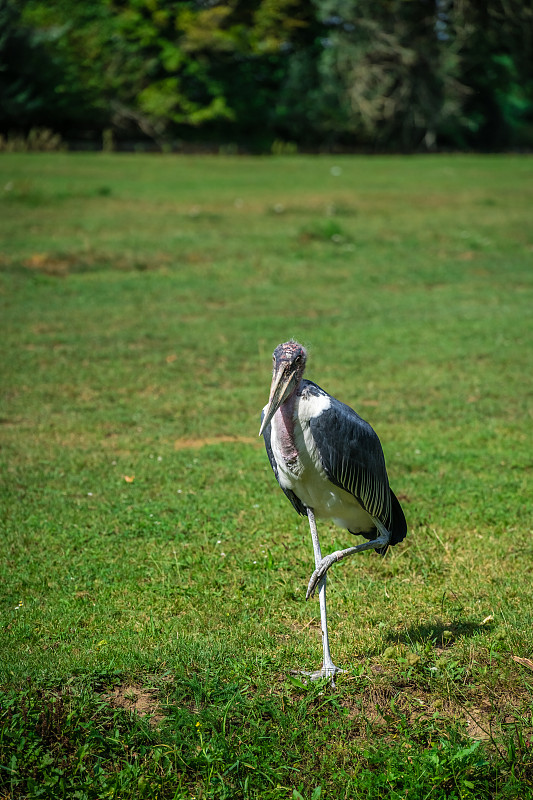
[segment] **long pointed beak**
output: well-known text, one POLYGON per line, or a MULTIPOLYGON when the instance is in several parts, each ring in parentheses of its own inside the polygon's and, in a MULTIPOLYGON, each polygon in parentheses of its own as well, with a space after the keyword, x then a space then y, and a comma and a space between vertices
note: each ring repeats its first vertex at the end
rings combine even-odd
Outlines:
POLYGON ((274 373, 272 381, 269 401, 265 411, 259 432, 259 436, 261 436, 270 423, 275 413, 282 404, 290 395, 295 387, 295 376, 294 372, 287 372, 286 368, 282 367, 281 369, 274 373))

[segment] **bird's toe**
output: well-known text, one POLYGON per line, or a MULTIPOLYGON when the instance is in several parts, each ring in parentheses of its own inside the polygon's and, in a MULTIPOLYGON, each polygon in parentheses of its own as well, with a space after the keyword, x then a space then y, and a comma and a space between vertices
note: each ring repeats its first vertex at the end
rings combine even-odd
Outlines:
POLYGON ((322 559, 315 570, 312 574, 308 586, 306 596, 306 600, 313 596, 317 587, 321 580, 326 574, 331 565, 335 562, 337 553, 333 553, 323 558, 322 559))
POLYGON ((319 570, 315 568, 315 570, 311 576, 308 586, 306 594, 306 600, 308 600, 314 595, 317 585, 320 580, 319 570))

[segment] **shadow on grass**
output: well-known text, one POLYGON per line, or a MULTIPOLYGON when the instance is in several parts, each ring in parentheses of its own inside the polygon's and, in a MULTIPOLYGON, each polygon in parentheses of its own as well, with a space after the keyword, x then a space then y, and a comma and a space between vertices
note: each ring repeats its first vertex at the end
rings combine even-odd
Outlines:
POLYGON ((417 643, 434 642, 436 646, 441 647, 451 646, 459 637, 471 638, 482 631, 489 631, 493 629, 493 623, 489 622, 484 624, 457 620, 452 622, 446 623, 439 621, 424 623, 413 625, 398 634, 390 633, 386 638, 390 643, 411 645, 417 643))

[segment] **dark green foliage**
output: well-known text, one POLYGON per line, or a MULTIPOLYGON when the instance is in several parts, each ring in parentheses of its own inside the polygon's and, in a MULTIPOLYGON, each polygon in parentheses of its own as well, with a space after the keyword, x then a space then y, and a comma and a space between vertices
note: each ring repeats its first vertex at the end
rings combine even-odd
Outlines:
POLYGON ((532 146, 533 139, 533 5, 521 0, 490 0, 484 3, 471 2, 454 4, 450 28, 460 56, 458 77, 466 92, 464 103, 465 124, 458 142, 493 149, 509 146, 532 146))
POLYGON ((76 55, 63 46, 68 26, 58 20, 45 28, 37 28, 24 22, 22 14, 22 4, 12 0, 0 0, 0 131, 27 131, 34 126, 45 125, 51 128, 62 129, 88 122, 95 111, 94 105, 97 101, 80 78, 76 55))
POLYGON ((386 0, 264 0, 203 3, 198 0, 96 0, 84 4, 66 0, 0 0, 0 132, 44 126, 72 136, 99 137, 105 129, 123 138, 147 137, 163 149, 181 146, 187 140, 221 143, 230 148, 269 151, 275 142, 296 142, 299 147, 398 150, 432 149, 443 146, 493 149, 533 146, 532 7, 520 1, 386 0))

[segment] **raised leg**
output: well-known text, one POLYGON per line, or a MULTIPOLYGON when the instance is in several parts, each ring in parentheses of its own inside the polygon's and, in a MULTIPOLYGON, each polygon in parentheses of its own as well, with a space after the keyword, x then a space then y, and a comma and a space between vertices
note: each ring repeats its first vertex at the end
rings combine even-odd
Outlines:
MULTIPOLYGON (((323 649, 323 665, 322 669, 311 673, 304 673, 313 680, 325 677, 330 678, 334 687, 334 675, 342 671, 334 665, 330 654, 327 621, 326 594, 326 587, 327 577, 325 573, 322 577, 318 578, 316 584, 318 585, 319 595, 323 649)), ((315 567, 318 569, 323 561, 317 531, 315 518, 312 509, 307 510, 313 545, 315 563, 315 567)))
MULTIPOLYGON (((380 532, 378 538, 363 543, 357 546, 351 547, 341 551, 336 551, 323 558, 319 557, 319 562, 316 561, 316 548, 315 551, 315 561, 316 567, 310 579, 306 595, 306 600, 314 595, 316 588, 321 586, 326 577, 327 570, 335 563, 345 558, 350 555, 367 550, 380 548, 388 545, 390 538, 390 533, 379 523, 378 528, 380 532)), ((320 548, 318 545, 318 551, 320 554, 320 548)))

